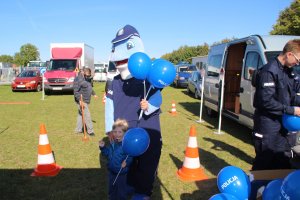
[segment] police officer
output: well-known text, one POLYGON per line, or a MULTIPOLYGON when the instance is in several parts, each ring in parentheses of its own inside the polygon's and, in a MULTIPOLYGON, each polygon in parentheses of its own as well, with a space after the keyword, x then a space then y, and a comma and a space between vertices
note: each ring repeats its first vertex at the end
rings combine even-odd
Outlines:
POLYGON ((293 71, 293 66, 298 65, 300 61, 300 40, 291 40, 285 45, 283 50, 278 56, 262 67, 257 76, 256 83, 256 91, 254 97, 254 108, 255 106, 254 120, 253 139, 256 155, 253 163, 252 170, 282 169, 286 169, 290 168, 289 157, 284 152, 289 149, 286 137, 287 131, 282 125, 282 114, 287 114, 300 116, 300 107, 295 106, 295 96, 299 90, 297 81, 298 77, 293 71))

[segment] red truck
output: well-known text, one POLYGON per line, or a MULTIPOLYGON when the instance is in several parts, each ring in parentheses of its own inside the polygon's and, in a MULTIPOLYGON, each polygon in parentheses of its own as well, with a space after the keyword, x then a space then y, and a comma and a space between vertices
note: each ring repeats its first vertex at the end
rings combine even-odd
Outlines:
POLYGON ((94 51, 93 47, 83 43, 50 43, 50 49, 51 57, 49 65, 44 75, 44 86, 45 94, 49 95, 53 91, 60 91, 65 92, 63 91, 69 92, 73 91, 73 83, 77 73, 80 68, 84 66, 91 68, 93 75, 94 73, 94 51))

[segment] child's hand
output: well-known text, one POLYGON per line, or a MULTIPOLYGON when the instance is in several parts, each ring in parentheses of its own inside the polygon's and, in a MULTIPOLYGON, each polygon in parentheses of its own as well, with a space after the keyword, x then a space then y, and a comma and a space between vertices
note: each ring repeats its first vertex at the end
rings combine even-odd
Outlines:
POLYGON ((122 163, 121 167, 124 168, 126 167, 126 161, 125 159, 122 163))
POLYGON ((107 135, 109 139, 110 143, 114 142, 114 136, 112 131, 111 131, 107 133, 107 135))
POLYGON ((100 140, 99 143, 99 147, 101 147, 101 148, 105 146, 105 142, 102 140, 100 140))
POLYGON ((149 110, 148 109, 148 101, 144 99, 142 99, 142 101, 140 103, 141 109, 145 111, 149 110))

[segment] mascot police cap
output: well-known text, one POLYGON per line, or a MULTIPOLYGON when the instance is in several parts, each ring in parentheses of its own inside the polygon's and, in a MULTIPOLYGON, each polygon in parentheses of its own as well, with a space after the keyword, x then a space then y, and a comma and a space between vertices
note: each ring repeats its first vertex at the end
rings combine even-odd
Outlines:
POLYGON ((121 41, 125 40, 131 37, 132 36, 136 36, 140 37, 139 33, 138 32, 134 27, 130 25, 126 25, 117 32, 116 36, 112 41, 113 45, 114 44, 121 41))
MULTIPOLYGON (((142 41, 138 32, 134 27, 130 25, 127 25, 117 31, 116 37, 112 40, 112 51, 110 57, 110 61, 115 62, 120 61, 124 61, 130 57, 133 54, 137 52, 144 52, 144 46, 142 41)), ((116 66, 119 70, 120 66, 117 65, 116 66)))

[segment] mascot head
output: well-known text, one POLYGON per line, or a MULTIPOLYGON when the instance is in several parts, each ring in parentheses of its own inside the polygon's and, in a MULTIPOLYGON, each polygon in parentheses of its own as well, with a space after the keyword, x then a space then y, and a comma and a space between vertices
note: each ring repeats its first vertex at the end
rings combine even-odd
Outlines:
POLYGON ((132 77, 128 69, 128 60, 131 55, 137 52, 144 52, 144 48, 143 43, 138 32, 134 27, 130 25, 126 25, 117 32, 116 36, 112 41, 112 50, 110 58, 110 61, 114 62, 121 75, 122 79, 128 79, 132 77))

